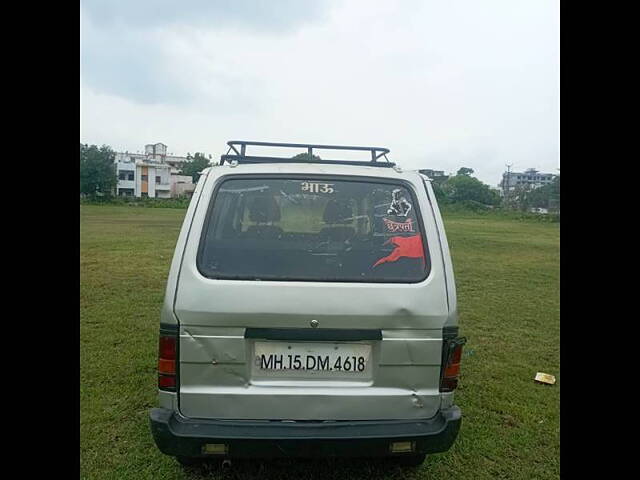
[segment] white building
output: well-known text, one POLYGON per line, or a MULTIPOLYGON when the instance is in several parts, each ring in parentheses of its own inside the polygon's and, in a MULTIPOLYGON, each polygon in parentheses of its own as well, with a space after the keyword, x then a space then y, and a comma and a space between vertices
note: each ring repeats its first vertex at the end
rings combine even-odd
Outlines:
POLYGON ((546 185, 552 182, 556 175, 549 173, 542 173, 532 168, 530 168, 523 172, 504 172, 503 177, 499 185, 501 192, 514 190, 515 188, 526 187, 533 189, 546 185))
POLYGON ((145 145, 145 154, 127 152, 121 153, 116 153, 115 161, 118 175, 117 195, 122 196, 148 197, 155 198, 169 198, 184 195, 190 196, 195 187, 190 176, 179 175, 182 165, 188 161, 186 157, 167 155, 167 146, 161 143, 145 145))
POLYGON ((195 186, 192 182, 192 176, 175 175, 170 176, 172 180, 171 187, 171 197, 190 196, 193 192, 195 186))

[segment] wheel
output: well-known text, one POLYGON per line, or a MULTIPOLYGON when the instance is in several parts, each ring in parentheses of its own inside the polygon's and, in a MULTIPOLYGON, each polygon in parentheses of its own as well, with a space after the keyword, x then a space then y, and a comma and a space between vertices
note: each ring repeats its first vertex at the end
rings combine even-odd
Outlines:
POLYGON ((416 455, 399 456, 394 458, 397 463, 401 466, 406 467, 418 467, 424 462, 426 458, 426 454, 414 454, 416 455))
POLYGON ((183 466, 194 466, 199 465, 203 463, 203 459, 201 458, 194 457, 176 456, 176 460, 183 466))

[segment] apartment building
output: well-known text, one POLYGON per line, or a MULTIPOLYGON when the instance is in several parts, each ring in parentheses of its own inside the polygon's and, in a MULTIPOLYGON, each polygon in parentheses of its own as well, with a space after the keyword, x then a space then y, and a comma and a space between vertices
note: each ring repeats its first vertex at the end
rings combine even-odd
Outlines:
POLYGON ((145 145, 145 153, 116 153, 115 162, 118 176, 117 195, 124 196, 159 198, 169 198, 184 195, 190 196, 195 188, 190 177, 181 175, 179 173, 183 164, 188 161, 186 157, 167 155, 167 146, 162 143, 145 145))
POLYGON ((531 168, 521 172, 504 172, 501 181, 498 186, 500 187, 501 191, 514 190, 515 188, 522 187, 537 188, 548 184, 552 182, 556 175, 549 173, 543 173, 531 168))

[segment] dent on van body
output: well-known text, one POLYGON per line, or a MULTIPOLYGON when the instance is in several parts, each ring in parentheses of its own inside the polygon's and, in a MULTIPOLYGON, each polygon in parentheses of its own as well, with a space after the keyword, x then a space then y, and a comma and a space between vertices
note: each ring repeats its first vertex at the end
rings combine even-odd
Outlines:
MULTIPOLYGON (((342 302, 329 306, 326 299, 318 298, 305 304, 313 311, 325 311, 320 315, 313 315, 320 325, 329 328, 341 328, 346 323, 354 328, 381 328, 382 340, 374 345, 372 362, 375 367, 375 379, 355 388, 351 382, 314 384, 303 380, 257 379, 252 374, 253 341, 244 338, 244 332, 247 327, 309 328, 309 315, 300 303, 292 304, 274 303, 272 295, 255 295, 255 302, 243 302, 243 308, 232 313, 229 299, 233 292, 223 298, 214 295, 211 300, 216 312, 204 305, 196 312, 177 309, 181 318, 180 343, 181 411, 186 416, 238 419, 243 418, 260 418, 263 414, 272 419, 331 419, 335 420, 421 418, 429 417, 436 413, 441 404, 438 389, 442 348, 442 325, 448 316, 445 311, 433 316, 417 315, 421 308, 411 309, 400 306, 400 300, 390 301, 388 296, 367 299, 371 308, 364 312, 348 308, 341 308, 342 302), (259 313, 268 308, 281 313, 259 313)), ((256 286, 270 291, 267 284, 256 286)))

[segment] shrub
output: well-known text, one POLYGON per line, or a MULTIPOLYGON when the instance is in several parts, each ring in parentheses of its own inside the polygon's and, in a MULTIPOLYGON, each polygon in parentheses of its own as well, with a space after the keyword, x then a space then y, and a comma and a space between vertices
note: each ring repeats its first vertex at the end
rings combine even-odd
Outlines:
POLYGON ((144 197, 140 198, 132 197, 108 197, 89 196, 80 199, 80 204, 95 205, 112 205, 133 206, 153 208, 187 208, 189 204, 190 200, 188 197, 182 197, 165 199, 161 198, 150 198, 144 197))

